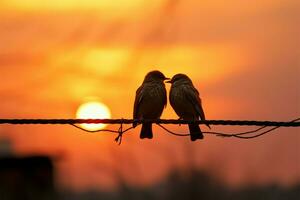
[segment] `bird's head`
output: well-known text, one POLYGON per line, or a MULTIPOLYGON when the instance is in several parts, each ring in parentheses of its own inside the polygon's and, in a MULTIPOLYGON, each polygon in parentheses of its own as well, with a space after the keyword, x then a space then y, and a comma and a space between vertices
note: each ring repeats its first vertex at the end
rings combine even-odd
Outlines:
POLYGON ((184 74, 177 74, 173 76, 171 80, 165 82, 168 83, 174 84, 183 83, 192 83, 191 79, 186 75, 184 74))
POLYGON ((145 77, 144 82, 151 81, 160 81, 162 82, 166 80, 169 80, 170 78, 165 77, 165 75, 161 72, 157 70, 153 71, 152 71, 148 73, 145 77))

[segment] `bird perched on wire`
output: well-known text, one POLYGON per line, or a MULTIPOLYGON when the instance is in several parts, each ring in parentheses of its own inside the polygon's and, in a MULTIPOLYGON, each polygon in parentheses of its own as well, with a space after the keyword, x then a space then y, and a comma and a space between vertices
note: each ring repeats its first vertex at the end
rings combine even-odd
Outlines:
MULTIPOLYGON (((164 108, 167 104, 167 96, 164 81, 169 79, 164 76, 164 74, 157 70, 150 72, 146 75, 142 84, 137 90, 134 104, 133 119, 159 119, 162 113, 164 108)), ((152 123, 145 122, 142 125, 140 136, 141 139, 145 138, 149 138, 149 139, 153 138, 152 123)), ((133 123, 133 127, 137 127, 137 123, 133 123)))
MULTIPOLYGON (((188 76, 184 74, 175 74, 171 80, 166 82, 172 84, 169 96, 169 100, 171 105, 176 113, 181 119, 188 120, 200 120, 198 119, 205 120, 205 115, 202 107, 201 100, 199 96, 199 93, 188 76)), ((204 137, 198 124, 194 123, 187 125, 189 126, 190 136, 192 141, 199 139, 203 139, 204 137)), ((207 124, 206 124, 209 128, 211 127, 207 124)))

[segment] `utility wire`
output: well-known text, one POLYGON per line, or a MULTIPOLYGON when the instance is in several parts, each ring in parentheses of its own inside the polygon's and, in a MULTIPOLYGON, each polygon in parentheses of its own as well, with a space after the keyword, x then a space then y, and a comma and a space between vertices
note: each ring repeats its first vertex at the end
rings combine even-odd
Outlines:
POLYGON ((199 124, 220 125, 243 126, 262 126, 253 130, 244 132, 236 133, 228 133, 208 131, 202 133, 206 134, 210 134, 223 137, 234 137, 242 139, 250 139, 258 137, 270 132, 281 127, 300 127, 300 118, 298 118, 288 122, 276 121, 261 121, 239 120, 189 120, 159 119, 151 120, 145 119, 141 120, 135 119, 0 119, 0 124, 10 124, 14 125, 21 124, 19 125, 32 124, 66 124, 71 125, 81 130, 88 132, 104 132, 119 133, 115 140, 120 145, 122 141, 123 134, 130 130, 134 128, 133 126, 123 130, 123 124, 129 124, 136 123, 140 124, 146 122, 155 123, 167 132, 173 135, 178 136, 188 136, 191 134, 185 133, 177 133, 170 130, 163 126, 162 124, 179 124, 177 125, 186 124, 199 124), (97 123, 106 124, 121 124, 118 130, 105 129, 95 130, 88 130, 81 127, 77 124, 99 124, 97 123), (268 127, 273 127, 260 133, 258 132, 268 127), (248 135, 253 133, 259 133, 254 135, 248 135))
MULTIPOLYGON (((242 139, 250 139, 258 137, 270 132, 283 126, 276 126, 262 132, 256 135, 248 136, 244 136, 252 133, 256 133, 270 126, 266 125, 259 128, 249 131, 237 133, 229 133, 217 132, 207 131, 201 132, 205 134, 210 134, 223 137, 234 137, 242 139)), ((176 133, 168 129, 160 124, 156 124, 166 131, 171 134, 177 136, 188 136, 191 134, 181 133, 176 133)), ((290 123, 293 123, 297 126, 293 126, 295 127, 299 126, 298 123, 294 123, 300 120, 300 118, 297 118, 297 119, 290 121, 290 123)))
POLYGON ((294 121, 282 122, 284 121, 263 121, 241 120, 186 120, 164 119, 158 119, 150 120, 146 119, 142 120, 134 119, 0 119, 0 124, 99 124, 97 123, 106 124, 131 124, 135 122, 139 124, 144 122, 160 124, 200 124, 219 125, 242 126, 269 126, 292 127, 300 127, 300 122, 294 121))

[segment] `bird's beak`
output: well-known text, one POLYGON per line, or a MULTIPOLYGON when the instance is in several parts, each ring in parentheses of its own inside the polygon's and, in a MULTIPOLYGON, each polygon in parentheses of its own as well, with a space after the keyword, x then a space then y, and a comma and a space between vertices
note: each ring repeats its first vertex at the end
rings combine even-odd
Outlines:
POLYGON ((169 78, 165 78, 166 82, 167 83, 171 83, 171 79, 169 78))

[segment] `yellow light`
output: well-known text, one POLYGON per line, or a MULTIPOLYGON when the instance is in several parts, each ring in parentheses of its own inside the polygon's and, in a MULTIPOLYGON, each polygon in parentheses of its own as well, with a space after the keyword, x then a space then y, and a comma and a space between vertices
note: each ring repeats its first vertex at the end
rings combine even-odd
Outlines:
POLYGON ((44 1, 38 0, 2 0, 2 1, 0 5, 8 7, 17 8, 23 10, 92 10, 99 9, 103 10, 108 9, 111 11, 114 9, 118 9, 118 11, 123 10, 131 10, 143 5, 144 1, 142 0, 119 0, 115 1, 99 0, 75 0, 77 1, 71 0, 42 0, 44 1))
MULTIPOLYGON (((111 118, 111 113, 108 107, 104 104, 100 102, 95 101, 91 101, 83 104, 78 108, 76 115, 77 118, 84 119, 104 119, 111 118)), ((81 124, 81 127, 87 130, 93 131, 102 129, 106 127, 108 125, 106 124, 81 124)))
POLYGON ((113 74, 122 68, 123 63, 128 59, 128 50, 126 49, 93 49, 89 51, 88 51, 82 60, 82 66, 83 66, 88 69, 93 70, 96 74, 97 72, 103 75, 109 75, 113 74))

